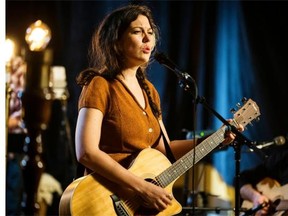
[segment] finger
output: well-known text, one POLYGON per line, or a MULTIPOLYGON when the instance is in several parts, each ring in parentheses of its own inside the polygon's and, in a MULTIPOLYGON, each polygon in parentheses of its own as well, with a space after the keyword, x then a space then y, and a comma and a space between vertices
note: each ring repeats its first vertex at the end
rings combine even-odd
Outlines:
POLYGON ((151 207, 151 206, 148 202, 143 200, 141 204, 143 206, 147 208, 151 207))
POLYGON ((173 199, 173 195, 172 194, 168 194, 167 197, 170 201, 171 200, 173 199))
POLYGON ((167 208, 167 205, 161 198, 156 205, 157 206, 157 210, 161 211, 167 208))
POLYGON ((173 198, 172 195, 169 194, 165 195, 165 196, 161 198, 162 202, 166 203, 164 204, 167 205, 171 205, 172 202, 171 202, 173 198))
POLYGON ((236 135, 234 133, 230 133, 229 136, 230 139, 233 140, 235 139, 236 135))
POLYGON ((243 125, 239 125, 238 129, 237 127, 238 131, 243 132, 244 130, 244 129, 243 125))

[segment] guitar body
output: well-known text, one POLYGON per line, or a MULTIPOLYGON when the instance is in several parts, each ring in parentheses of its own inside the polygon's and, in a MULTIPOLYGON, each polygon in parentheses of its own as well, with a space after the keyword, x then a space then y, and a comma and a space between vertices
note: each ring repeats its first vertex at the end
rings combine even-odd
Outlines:
MULTIPOLYGON (((156 215, 163 216, 174 215, 182 211, 182 206, 173 198, 172 204, 168 208, 161 212, 149 212, 146 208, 142 211, 140 207, 141 201, 139 198, 125 197, 126 192, 121 190, 118 185, 102 177, 96 173, 91 174, 74 180, 66 189, 63 193, 60 201, 59 210, 59 215, 87 215, 100 216, 107 215, 111 216, 122 215, 156 215), (118 198, 118 194, 124 195, 120 202, 129 203, 129 206, 124 204, 125 214, 117 214, 115 208, 115 201, 117 204, 117 200, 113 201, 111 196, 115 194, 118 198)), ((170 161, 160 152, 152 148, 148 148, 140 152, 129 169, 134 174, 145 179, 153 179, 165 169, 171 166, 170 161)), ((173 185, 175 181, 174 181, 165 188, 168 192, 172 194, 173 185)))

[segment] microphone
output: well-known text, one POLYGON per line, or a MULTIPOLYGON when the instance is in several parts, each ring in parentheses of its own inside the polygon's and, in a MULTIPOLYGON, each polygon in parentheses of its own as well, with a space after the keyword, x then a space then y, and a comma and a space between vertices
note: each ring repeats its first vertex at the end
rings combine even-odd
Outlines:
POLYGON ((255 146, 259 149, 262 149, 268 147, 272 145, 276 145, 278 146, 282 145, 286 143, 286 140, 284 136, 279 136, 275 137, 272 141, 268 142, 265 142, 259 145, 257 145, 255 146))
POLYGON ((196 100, 198 92, 197 86, 195 81, 189 74, 178 69, 178 67, 163 53, 156 52, 154 55, 154 59, 166 67, 174 72, 180 80, 179 82, 180 86, 184 88, 184 90, 189 91, 190 91, 196 100), (193 86, 193 89, 191 89, 191 86, 193 86))

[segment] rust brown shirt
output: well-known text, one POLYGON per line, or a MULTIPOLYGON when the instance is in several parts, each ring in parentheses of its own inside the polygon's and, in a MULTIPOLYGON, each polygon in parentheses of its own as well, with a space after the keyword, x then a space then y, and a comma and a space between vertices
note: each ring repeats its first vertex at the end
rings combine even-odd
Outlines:
MULTIPOLYGON (((144 109, 140 106, 136 99, 124 83, 117 79, 111 80, 107 80, 100 76, 95 76, 89 84, 89 85, 83 87, 79 100, 79 110, 84 107, 89 108, 94 108, 99 110, 104 114, 100 142, 100 149, 106 152, 114 159, 119 162, 123 161, 126 157, 138 152, 145 148, 154 146, 160 138, 160 129, 159 122, 153 114, 147 96, 144 90, 145 104, 146 104, 144 109)), ((158 93, 152 83, 147 80, 147 81, 153 100, 160 109, 160 101, 158 93)))

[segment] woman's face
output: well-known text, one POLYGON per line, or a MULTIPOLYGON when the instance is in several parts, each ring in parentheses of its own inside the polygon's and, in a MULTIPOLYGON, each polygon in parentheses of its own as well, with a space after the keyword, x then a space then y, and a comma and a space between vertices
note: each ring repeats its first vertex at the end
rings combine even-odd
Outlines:
POLYGON ((150 25, 149 21, 147 17, 140 14, 135 21, 131 22, 129 26, 122 36, 120 40, 120 48, 122 52, 125 59, 125 66, 130 67, 139 66, 148 62, 152 51, 155 45, 155 35, 150 25))

